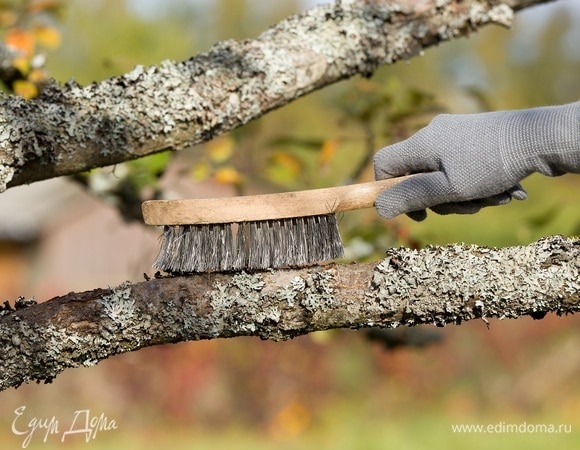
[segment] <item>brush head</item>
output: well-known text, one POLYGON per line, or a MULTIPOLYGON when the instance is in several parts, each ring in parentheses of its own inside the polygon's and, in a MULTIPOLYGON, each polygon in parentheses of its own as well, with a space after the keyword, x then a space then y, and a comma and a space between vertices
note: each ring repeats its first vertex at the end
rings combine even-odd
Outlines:
POLYGON ((153 266, 168 273, 185 273, 246 270, 290 267, 298 267, 343 256, 343 250, 334 213, 373 206, 377 196, 381 191, 415 175, 352 185, 282 193, 207 199, 157 200, 145 201, 142 206, 143 216, 146 225, 165 225, 161 249, 153 266))
POLYGON ((343 257, 343 249, 336 218, 334 214, 312 216, 250 222, 197 225, 173 225, 164 227, 160 251, 153 266, 165 272, 178 274, 204 272, 268 269, 272 268, 299 267, 318 262, 343 257))

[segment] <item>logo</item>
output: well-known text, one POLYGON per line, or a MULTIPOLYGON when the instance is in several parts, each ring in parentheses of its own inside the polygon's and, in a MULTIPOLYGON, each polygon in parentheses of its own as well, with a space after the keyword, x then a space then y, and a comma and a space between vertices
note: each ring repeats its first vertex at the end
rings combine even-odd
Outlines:
POLYGON ((60 441, 64 442, 72 436, 79 435, 84 436, 85 442, 96 439, 99 433, 115 430, 117 429, 117 424, 115 420, 110 420, 103 412, 99 415, 95 415, 88 409, 75 411, 71 418, 70 426, 62 426, 62 422, 55 416, 42 418, 38 417, 27 417, 25 414, 26 410, 26 406, 20 406, 14 410, 15 416, 11 426, 11 430, 14 435, 22 437, 22 448, 27 448, 34 438, 46 443, 50 436, 55 436, 60 437, 60 441))

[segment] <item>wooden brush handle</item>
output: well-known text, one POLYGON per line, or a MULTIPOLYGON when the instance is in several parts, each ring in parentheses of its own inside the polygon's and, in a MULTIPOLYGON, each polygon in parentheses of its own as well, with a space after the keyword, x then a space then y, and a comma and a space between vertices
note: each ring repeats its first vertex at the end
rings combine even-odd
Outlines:
POLYGON ((383 190, 396 184, 414 175, 400 177, 371 182, 336 187, 272 194, 202 199, 168 200, 154 200, 146 201, 141 205, 145 223, 149 225, 177 225, 227 223, 270 220, 328 214, 345 211, 373 207, 377 196, 383 190))

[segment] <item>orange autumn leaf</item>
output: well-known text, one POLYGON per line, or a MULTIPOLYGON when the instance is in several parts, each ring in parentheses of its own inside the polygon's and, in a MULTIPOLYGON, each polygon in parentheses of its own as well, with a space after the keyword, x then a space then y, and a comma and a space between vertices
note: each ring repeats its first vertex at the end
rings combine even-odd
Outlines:
POLYGON ((12 60, 12 66, 20 72, 21 74, 26 75, 30 70, 30 60, 27 58, 23 56, 19 56, 12 60))
POLYGON ((61 34, 56 28, 48 26, 41 25, 34 28, 33 32, 36 39, 39 44, 46 48, 51 49, 55 49, 59 47, 61 43, 61 34))
POLYGON ((10 47, 21 53, 26 57, 30 57, 33 55, 35 47, 35 38, 32 33, 27 31, 20 28, 13 28, 7 32, 4 40, 6 44, 10 47))
POLYGON ((202 181, 208 178, 210 175, 211 168, 210 167, 206 162, 200 162, 196 164, 192 167, 191 173, 192 178, 197 181, 202 181))
POLYGON ((46 80, 48 77, 47 73, 44 70, 40 69, 35 69, 31 70, 27 77, 28 81, 32 82, 36 84, 40 83, 46 80))
POLYGON ((224 167, 219 169, 215 173, 214 178, 218 183, 227 184, 237 184, 241 183, 243 177, 242 176, 239 171, 232 167, 224 167))
POLYGON ((295 400, 285 406, 274 416, 269 425, 269 431, 272 437, 279 439, 287 439, 296 436, 304 431, 311 423, 311 414, 306 405, 299 401, 295 400))
POLYGON ((206 146, 210 160, 215 164, 223 163, 229 159, 230 159, 234 152, 235 148, 235 142, 231 137, 227 136, 221 136, 207 143, 206 146))
POLYGON ((297 176, 303 169, 303 166, 299 159, 293 155, 289 153, 280 151, 282 152, 277 152, 273 155, 272 160, 273 163, 289 173, 293 177, 297 176))
POLYGON ((320 151, 319 160, 320 165, 323 166, 327 165, 336 153, 339 143, 339 139, 329 139, 324 142, 320 151))
POLYGON ((37 86, 33 83, 29 81, 25 80, 18 80, 13 83, 13 87, 14 93, 21 96, 26 99, 32 99, 38 95, 38 90, 37 86))

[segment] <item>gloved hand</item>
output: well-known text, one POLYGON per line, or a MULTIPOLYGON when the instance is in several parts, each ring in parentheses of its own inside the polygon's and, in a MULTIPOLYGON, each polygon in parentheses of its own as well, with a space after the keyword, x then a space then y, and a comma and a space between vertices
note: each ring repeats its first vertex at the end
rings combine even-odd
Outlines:
POLYGON ((460 115, 440 115, 434 118, 430 124, 406 140, 384 148, 376 154, 374 160, 375 176, 377 180, 413 173, 421 173, 382 192, 376 200, 376 208, 382 217, 391 218, 406 212, 414 220, 424 220, 427 207, 440 214, 460 213, 464 214, 477 212, 484 206, 507 204, 513 198, 524 201, 528 194, 519 184, 520 180, 537 171, 550 177, 569 173, 580 173, 580 102, 560 106, 544 107, 522 110, 460 115))

